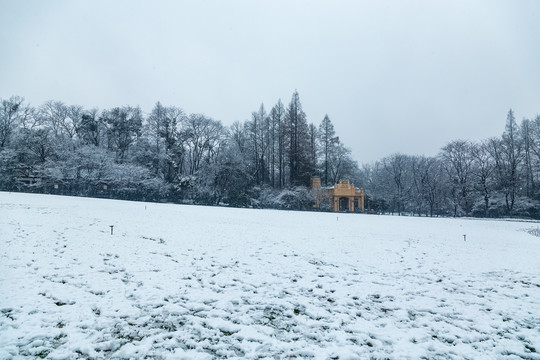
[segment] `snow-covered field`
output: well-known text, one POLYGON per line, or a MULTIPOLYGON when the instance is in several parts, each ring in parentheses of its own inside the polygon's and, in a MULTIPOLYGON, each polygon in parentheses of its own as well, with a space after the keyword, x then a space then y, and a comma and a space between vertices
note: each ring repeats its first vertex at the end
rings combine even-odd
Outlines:
POLYGON ((540 237, 534 236, 540 224, 527 222, 416 218, 366 215, 216 208, 9 193, 0 193, 0 359, 14 359, 30 356, 52 359, 98 358, 203 359, 224 358, 409 359, 540 359, 540 237), (110 225, 114 225, 114 235, 110 234, 110 225))

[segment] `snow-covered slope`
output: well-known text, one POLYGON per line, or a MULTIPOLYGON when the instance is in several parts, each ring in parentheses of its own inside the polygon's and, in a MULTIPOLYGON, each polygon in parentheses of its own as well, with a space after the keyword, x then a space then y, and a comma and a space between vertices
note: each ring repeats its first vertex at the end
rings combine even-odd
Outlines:
POLYGON ((0 359, 34 356, 55 359, 90 358, 286 358, 347 359, 370 358, 412 359, 427 358, 479 359, 510 358, 540 359, 540 238, 529 234, 539 223, 504 221, 416 218, 366 215, 216 208, 9 193, 0 193, 0 359))

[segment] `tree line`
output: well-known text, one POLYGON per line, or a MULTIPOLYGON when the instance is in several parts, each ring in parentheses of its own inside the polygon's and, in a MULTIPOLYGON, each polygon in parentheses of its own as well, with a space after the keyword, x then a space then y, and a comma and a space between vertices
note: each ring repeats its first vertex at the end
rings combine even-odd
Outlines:
POLYGON ((102 110, 67 104, 59 101, 48 101, 36 108, 17 96, 0 100, 0 189, 6 191, 22 191, 141 200, 303 209, 310 208, 314 200, 308 188, 311 176, 320 173, 324 184, 332 184, 341 178, 353 178, 359 171, 350 151, 337 136, 330 118, 326 115, 318 127, 309 123, 296 90, 286 107, 280 100, 267 112, 264 104, 251 114, 251 119, 242 122, 238 121, 227 127, 219 121, 202 114, 186 114, 182 109, 157 102, 151 112, 146 115, 139 107, 125 106, 102 110))
POLYGON ((505 130, 500 138, 492 138, 478 142, 459 140, 452 141, 443 147, 438 156, 430 157, 395 154, 363 167, 360 172, 361 183, 366 187, 369 198, 367 206, 371 211, 435 216, 515 217, 540 218, 540 115, 533 120, 525 118, 518 124, 511 109, 507 115, 505 130))
POLYGON ((523 217, 540 218, 540 116, 517 123, 513 111, 509 110, 502 136, 478 142, 455 140, 445 145, 436 157, 395 154, 359 168, 350 151, 338 137, 328 114, 317 125, 308 122, 297 90, 286 107, 279 99, 268 112, 263 103, 246 121, 236 121, 230 127, 203 114, 186 114, 182 109, 157 103, 147 115, 139 107, 125 106, 102 110, 50 101, 35 108, 17 96, 0 100, 0 191, 23 191, 155 201, 296 209, 310 209, 315 202, 308 186, 312 175, 320 175, 323 186, 330 186, 342 179, 349 179, 366 190, 366 208, 368 212, 407 214, 426 216, 523 217))

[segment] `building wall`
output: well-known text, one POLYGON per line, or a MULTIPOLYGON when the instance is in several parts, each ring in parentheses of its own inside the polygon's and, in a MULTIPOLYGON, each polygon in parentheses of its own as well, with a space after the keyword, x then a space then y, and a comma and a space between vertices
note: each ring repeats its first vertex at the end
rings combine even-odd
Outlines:
POLYGON ((329 200, 330 207, 336 212, 340 211, 340 199, 345 199, 342 201, 346 201, 346 210, 354 213, 355 209, 354 203, 357 199, 358 206, 363 213, 364 211, 364 200, 365 194, 363 189, 356 188, 349 180, 341 180, 332 187, 326 188, 321 187, 321 181, 319 176, 313 176, 311 182, 311 188, 316 201, 315 207, 319 207, 324 198, 328 198, 329 200))

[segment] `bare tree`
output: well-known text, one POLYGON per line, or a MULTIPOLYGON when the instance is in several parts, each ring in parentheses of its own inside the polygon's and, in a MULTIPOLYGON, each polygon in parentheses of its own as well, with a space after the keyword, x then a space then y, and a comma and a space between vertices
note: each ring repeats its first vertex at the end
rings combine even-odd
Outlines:
POLYGON ((470 211, 472 207, 472 197, 471 199, 472 183, 471 176, 473 160, 470 141, 457 140, 451 142, 442 149, 441 157, 444 161, 446 171, 450 181, 452 197, 453 198, 454 216, 458 215, 458 207, 461 207, 465 213, 465 216, 469 216, 470 211))
POLYGON ((539 115, 531 122, 530 127, 532 135, 531 136, 532 140, 530 144, 531 148, 530 147, 531 164, 533 176, 532 177, 532 196, 537 200, 540 196, 540 192, 538 188, 540 181, 540 115, 539 115))
POLYGON ((68 122, 69 111, 68 107, 63 102, 50 100, 43 104, 40 108, 40 115, 45 123, 52 131, 54 138, 60 138, 63 134, 64 129, 66 128, 65 123, 68 122))
POLYGON ((270 132, 271 128, 270 123, 270 119, 267 115, 264 104, 261 104, 258 111, 252 113, 252 121, 250 125, 250 135, 252 150, 253 148, 255 179, 257 184, 264 184, 270 181, 270 157, 271 141, 270 143, 271 136, 270 132))
POLYGON ((496 173, 498 180, 500 190, 504 193, 507 212, 509 217, 513 217, 513 212, 519 185, 519 167, 523 160, 523 145, 519 136, 519 128, 515 120, 514 115, 511 109, 507 116, 507 120, 505 130, 501 139, 491 139, 489 148, 492 156, 495 162, 496 173))
POLYGON ((412 206, 413 213, 417 213, 420 217, 425 209, 424 209, 427 196, 426 178, 428 175, 428 158, 421 156, 413 156, 409 158, 411 163, 410 165, 412 174, 412 189, 410 198, 412 206))
POLYGON ((443 186, 444 181, 442 180, 443 174, 442 165, 438 158, 431 157, 427 159, 426 164, 425 171, 423 179, 424 189, 424 194, 426 198, 427 202, 429 206, 429 214, 431 218, 434 214, 434 211, 437 206, 441 205, 444 191, 443 186))
POLYGON ((30 115, 30 109, 24 105, 24 98, 16 96, 14 96, 7 100, 1 100, 0 107, 0 148, 3 148, 10 144, 14 133, 21 122, 30 115))
POLYGON ((64 133, 71 139, 75 138, 77 134, 77 130, 82 120, 82 116, 84 113, 84 107, 77 105, 72 105, 67 107, 67 116, 61 124, 60 124, 62 128, 64 133))
POLYGON ((313 124, 309 124, 309 160, 310 162, 309 167, 314 170, 316 169, 318 156, 318 134, 317 127, 313 124))
POLYGON ((357 169, 357 164, 352 158, 350 149, 346 147, 341 143, 337 143, 332 149, 330 153, 329 164, 329 179, 333 185, 341 179, 350 179, 355 176, 355 173, 357 169))
POLYGON ((273 184, 274 184, 281 188, 285 185, 285 169, 286 163, 285 159, 286 149, 286 139, 287 129, 285 121, 285 109, 280 99, 272 109, 270 114, 273 132, 274 132, 273 139, 274 139, 273 146, 273 160, 272 158, 273 168, 277 168, 277 173, 278 181, 273 180, 273 184))
POLYGON ((334 148, 339 142, 339 137, 336 137, 334 127, 328 115, 325 115, 319 127, 319 141, 321 146, 322 160, 322 182, 326 187, 328 184, 330 168, 330 158, 334 148))
POLYGON ((191 114, 185 119, 182 135, 186 149, 186 155, 188 167, 188 174, 193 175, 197 173, 203 163, 210 163, 219 154, 220 148, 224 145, 226 138, 226 132, 221 123, 205 116, 201 114, 191 114))
POLYGON ((313 168, 310 161, 309 148, 309 128, 307 122, 306 116, 302 108, 298 92, 296 90, 292 96, 291 101, 288 106, 286 115, 288 140, 289 149, 288 150, 289 170, 290 184, 295 185, 307 185, 313 172, 313 168))
POLYGON ((534 172, 534 165, 533 161, 535 144, 535 140, 533 130, 534 126, 532 122, 528 119, 523 119, 521 124, 520 131, 520 136, 523 149, 523 161, 521 169, 525 183, 525 195, 530 198, 534 198, 534 191, 536 187, 534 172))
POLYGON ((493 186, 493 181, 492 177, 495 167, 494 161, 489 150, 489 142, 484 142, 479 144, 473 144, 471 148, 472 152, 473 161, 472 174, 475 180, 473 184, 474 188, 483 198, 484 204, 485 218, 489 217, 489 204, 493 186))
POLYGON ((408 199, 412 187, 410 163, 409 159, 406 155, 400 154, 395 154, 382 160, 383 167, 393 186, 393 190, 392 203, 393 201, 392 211, 396 210, 400 214, 404 209, 408 199))

